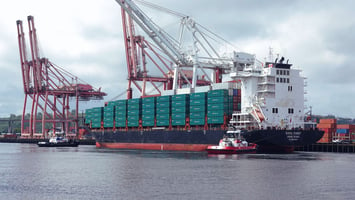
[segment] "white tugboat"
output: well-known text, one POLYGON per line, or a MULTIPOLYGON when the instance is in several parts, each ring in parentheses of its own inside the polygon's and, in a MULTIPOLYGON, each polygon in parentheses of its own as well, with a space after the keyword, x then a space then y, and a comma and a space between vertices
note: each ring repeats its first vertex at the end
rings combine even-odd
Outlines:
POLYGON ((235 62, 233 70, 230 75, 232 79, 241 81, 241 112, 234 112, 230 121, 231 125, 238 129, 243 130, 243 137, 249 142, 258 144, 258 151, 269 152, 292 152, 295 146, 301 146, 311 144, 316 142, 323 136, 324 132, 317 130, 315 124, 310 122, 305 122, 304 108, 305 78, 301 76, 301 70, 292 68, 292 65, 282 57, 280 59, 276 58, 274 62, 257 63, 254 55, 243 53, 235 53, 235 62))
POLYGON ((59 130, 52 131, 54 130, 51 130, 49 134, 52 136, 49 139, 49 141, 38 142, 38 144, 36 144, 40 147, 76 147, 79 145, 79 141, 73 139, 69 139, 66 137, 64 132, 59 130))

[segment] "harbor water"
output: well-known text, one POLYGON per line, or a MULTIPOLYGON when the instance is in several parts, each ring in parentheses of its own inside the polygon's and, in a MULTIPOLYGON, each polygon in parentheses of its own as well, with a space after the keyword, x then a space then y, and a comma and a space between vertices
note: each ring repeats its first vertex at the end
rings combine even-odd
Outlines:
POLYGON ((41 148, 34 144, 0 143, 0 199, 34 199, 38 200, 45 199, 86 199, 219 199, 283 199, 323 199, 355 199, 355 154, 347 153, 297 152, 290 154, 252 154, 221 156, 209 156, 205 153, 145 151, 126 151, 99 149, 92 145, 83 145, 76 148, 71 147, 53 148, 41 148))

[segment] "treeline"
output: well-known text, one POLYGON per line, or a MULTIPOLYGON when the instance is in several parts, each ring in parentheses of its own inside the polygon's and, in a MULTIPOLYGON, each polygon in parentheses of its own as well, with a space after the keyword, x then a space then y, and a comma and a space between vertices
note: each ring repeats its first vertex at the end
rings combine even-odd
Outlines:
MULTIPOLYGON (((4 117, 0 118, 0 133, 8 133, 9 131, 12 133, 20 133, 21 131, 21 123, 22 115, 20 115, 10 114, 9 117, 4 117)), ((46 130, 47 129, 51 129, 53 124, 49 123, 45 125, 46 130)), ((80 126, 82 121, 81 119, 83 119, 82 113, 79 113, 79 125, 80 126)), ((30 115, 29 113, 25 115, 25 120, 29 121, 30 117, 30 115)), ((38 119, 42 119, 42 113, 38 113, 36 117, 38 119)), ((40 122, 35 129, 39 130, 42 128, 40 124, 39 126, 40 122)), ((74 109, 72 112, 71 110, 72 115, 76 114, 74 109)), ((28 121, 26 124, 25 122, 25 127, 28 126, 28 121)))

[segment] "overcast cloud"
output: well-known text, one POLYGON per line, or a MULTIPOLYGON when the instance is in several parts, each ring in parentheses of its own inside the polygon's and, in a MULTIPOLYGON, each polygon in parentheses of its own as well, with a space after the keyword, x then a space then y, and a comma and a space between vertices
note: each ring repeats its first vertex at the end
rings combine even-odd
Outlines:
MULTIPOLYGON (((355 3, 350 0, 346 1, 320 0, 297 0, 293 1, 273 0, 256 1, 246 0, 222 0, 218 1, 206 0, 182 1, 170 0, 149 0, 151 2, 190 16, 203 25, 232 43, 240 50, 255 54, 261 60, 267 56, 269 47, 273 48, 274 52, 289 58, 291 63, 303 70, 303 75, 307 77, 307 105, 313 107, 313 113, 322 115, 333 114, 340 117, 349 117, 354 118, 355 110, 354 102, 355 96, 355 36, 355 3)), ((34 15, 40 46, 41 56, 49 58, 52 62, 64 68, 97 88, 101 87, 108 95, 104 100, 109 100, 126 90, 126 69, 122 31, 120 7, 114 0, 54 0, 50 1, 40 0, 27 1, 23 0, 13 0, 1 3, 0 10, 0 78, 1 82, 0 95, 0 116, 4 117, 10 114, 22 114, 22 107, 24 98, 17 41, 16 20, 20 19, 27 22, 27 15, 34 15)), ((148 13, 157 24, 167 24, 178 23, 169 17, 161 17, 160 12, 148 13)), ((28 30, 27 23, 23 24, 26 35, 28 30)), ((82 107, 89 103, 82 103, 82 107)), ((95 102, 102 105, 102 102, 95 102)))

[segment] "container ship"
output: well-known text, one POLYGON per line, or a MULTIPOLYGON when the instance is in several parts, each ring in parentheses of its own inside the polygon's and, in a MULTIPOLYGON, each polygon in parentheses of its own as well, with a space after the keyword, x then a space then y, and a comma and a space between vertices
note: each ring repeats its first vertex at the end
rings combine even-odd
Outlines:
MULTIPOLYGON (((256 59, 255 55, 243 52, 234 51, 228 54, 220 54, 216 41, 226 42, 218 37, 211 41, 207 40, 215 35, 201 26, 189 17, 182 14, 177 14, 181 19, 179 38, 174 40, 172 36, 162 29, 131 0, 116 0, 121 8, 128 74, 128 80, 127 99, 112 101, 107 102, 103 107, 90 108, 85 111, 85 121, 96 139, 96 146, 100 148, 135 149, 184 151, 205 151, 208 145, 217 145, 227 130, 232 129, 241 131, 245 139, 249 142, 257 144, 260 151, 292 152, 295 146, 300 146, 314 143, 322 137, 323 132, 316 129, 315 124, 304 121, 304 79, 298 69, 293 69, 289 63, 282 58, 274 60, 270 57, 269 62, 261 62, 256 59), (146 40, 144 36, 135 35, 133 20, 145 32, 153 43, 146 40), (162 76, 148 75, 147 63, 157 67, 155 71, 162 72, 162 76), (135 85, 140 92, 140 98, 133 98, 131 85, 135 85), (147 94, 147 85, 149 81, 151 88, 156 89, 156 94, 147 94), (183 39, 190 42, 186 46, 182 43, 183 39), (158 88, 162 83, 164 88, 158 88)), ((159 5, 152 8, 161 8, 159 5)))
POLYGON ((241 130, 244 138, 249 142, 258 144, 258 152, 292 152, 296 146, 302 146, 315 143, 323 136, 324 132, 317 129, 316 124, 305 120, 304 107, 304 77, 300 75, 301 70, 291 68, 292 64, 284 63, 282 57, 279 62, 267 62, 259 66, 255 65, 255 55, 244 53, 236 53, 234 66, 230 73, 230 81, 213 84, 209 86, 196 87, 194 91, 183 89, 176 89, 178 93, 187 92, 187 94, 178 94, 120 100, 108 102, 106 106, 86 110, 86 120, 96 138, 96 146, 106 148, 163 150, 186 151, 204 151, 208 145, 216 145, 228 129, 241 130))

